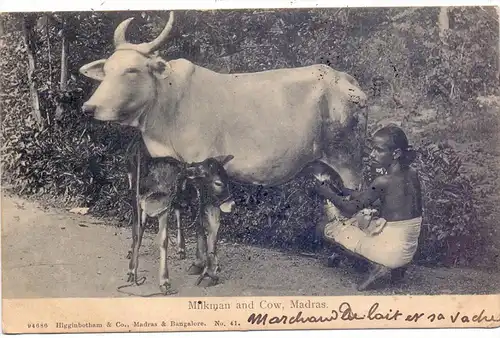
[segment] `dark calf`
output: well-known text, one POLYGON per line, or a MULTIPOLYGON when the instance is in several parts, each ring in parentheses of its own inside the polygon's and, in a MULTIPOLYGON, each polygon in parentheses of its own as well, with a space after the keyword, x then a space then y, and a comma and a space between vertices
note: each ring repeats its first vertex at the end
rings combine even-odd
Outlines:
POLYGON ((138 255, 144 229, 143 224, 146 216, 157 217, 159 222, 160 252, 160 287, 165 294, 171 293, 167 262, 168 232, 168 226, 167 222, 169 214, 172 210, 176 213, 179 249, 184 249, 184 237, 180 220, 180 205, 184 202, 189 202, 197 201, 197 249, 196 259, 190 269, 189 274, 200 274, 197 284, 206 276, 210 277, 213 282, 217 282, 218 261, 216 251, 217 234, 220 223, 220 211, 230 212, 234 203, 231 198, 229 187, 229 179, 223 166, 231 160, 234 156, 224 156, 207 159, 201 162, 187 164, 171 158, 147 158, 143 162, 139 154, 138 160, 130 168, 138 169, 137 163, 144 170, 143 174, 130 170, 131 186, 136 186, 137 206, 136 215, 143 215, 136 218, 134 224, 132 250, 129 268, 129 281, 137 283, 138 255), (138 187, 136 178, 138 173, 140 178, 138 187))
POLYGON ((189 274, 201 274, 196 283, 199 284, 204 277, 209 277, 214 285, 218 280, 217 273, 219 269, 216 245, 218 236, 218 231, 220 224, 220 212, 231 212, 234 205, 229 188, 229 178, 223 166, 234 157, 230 155, 213 158, 209 158, 202 162, 190 164, 186 169, 186 177, 188 184, 192 185, 197 193, 199 203, 198 207, 200 218, 196 228, 197 230, 197 250, 196 259, 189 270, 189 274))
MULTIPOLYGON (((129 184, 129 189, 134 192, 133 201, 133 222, 135 225, 133 228, 133 239, 131 247, 128 252, 127 258, 131 259, 137 240, 142 240, 142 234, 138 233, 135 229, 142 228, 147 219, 147 215, 139 204, 140 196, 144 194, 155 190, 164 191, 170 190, 177 180, 176 175, 178 162, 174 159, 166 158, 154 159, 150 157, 142 143, 136 140, 130 144, 127 150, 127 172, 129 184), (162 165, 167 165, 172 164, 173 168, 162 167, 162 165), (140 177, 139 185, 137 185, 136 177, 140 177), (156 167, 156 172, 150 171, 156 167), (157 176, 162 176, 162 180, 157 176)), ((184 232, 181 226, 181 215, 180 211, 186 202, 193 198, 192 191, 188 189, 181 192, 176 192, 180 195, 173 198, 170 205, 175 215, 177 230, 177 252, 181 260, 186 258, 184 232)))

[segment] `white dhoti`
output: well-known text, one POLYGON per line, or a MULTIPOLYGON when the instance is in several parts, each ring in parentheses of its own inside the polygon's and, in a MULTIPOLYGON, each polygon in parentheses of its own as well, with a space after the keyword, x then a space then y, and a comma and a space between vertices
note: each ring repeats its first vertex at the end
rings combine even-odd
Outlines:
POLYGON ((324 231, 324 235, 328 240, 333 241, 350 251, 364 257, 369 260, 387 267, 393 269, 403 266, 411 262, 417 250, 422 221, 422 217, 399 221, 387 222, 383 217, 372 221, 368 227, 364 230, 360 228, 359 220, 359 216, 348 219, 339 217, 333 205, 330 205, 326 211, 330 219, 335 219, 326 224, 324 231))

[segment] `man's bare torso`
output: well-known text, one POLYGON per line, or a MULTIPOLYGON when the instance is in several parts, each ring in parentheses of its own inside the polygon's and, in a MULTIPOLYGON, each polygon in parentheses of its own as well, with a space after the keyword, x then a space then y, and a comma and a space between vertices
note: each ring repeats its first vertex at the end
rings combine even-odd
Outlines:
POLYGON ((383 191, 381 191, 381 217, 385 218, 388 221, 395 221, 415 218, 422 216, 422 211, 421 188, 417 172, 412 169, 408 169, 389 174, 384 177, 383 191))

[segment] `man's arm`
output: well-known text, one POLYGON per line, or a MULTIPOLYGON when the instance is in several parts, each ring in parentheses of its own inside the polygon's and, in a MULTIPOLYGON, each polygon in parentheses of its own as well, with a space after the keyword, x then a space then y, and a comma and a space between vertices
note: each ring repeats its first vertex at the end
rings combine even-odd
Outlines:
POLYGON ((353 194, 351 200, 348 201, 334 192, 324 184, 319 183, 315 190, 317 193, 331 201, 342 213, 352 215, 358 211, 368 207, 378 199, 379 199, 386 186, 386 180, 384 176, 381 176, 374 180, 367 190, 353 194))

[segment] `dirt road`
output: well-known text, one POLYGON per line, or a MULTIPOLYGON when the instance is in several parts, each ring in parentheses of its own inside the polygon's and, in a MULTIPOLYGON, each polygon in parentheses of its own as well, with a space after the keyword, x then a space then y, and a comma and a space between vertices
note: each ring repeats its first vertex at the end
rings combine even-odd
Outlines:
MULTIPOLYGON (((2 203, 2 284, 3 298, 48 297, 120 297, 129 295, 117 291, 118 286, 125 284, 128 264, 126 256, 130 243, 130 229, 107 225, 93 217, 72 214, 64 210, 42 207, 36 203, 3 194, 2 203)), ((363 293, 357 292, 355 286, 363 276, 345 269, 326 268, 316 259, 248 246, 223 243, 219 246, 219 255, 222 268, 220 284, 212 287, 194 287, 196 276, 188 276, 185 272, 194 256, 194 244, 191 240, 188 244, 188 260, 178 260, 173 247, 169 247, 169 266, 173 286, 178 292, 175 296, 183 296, 322 295, 394 294, 498 293, 500 289, 500 274, 469 269, 432 269, 420 267, 410 267, 404 283, 396 287, 386 287, 363 293)), ((146 233, 141 252, 139 275, 148 277, 144 285, 131 287, 123 290, 137 296, 157 293, 158 267, 159 252, 154 241, 154 235, 146 233)))

